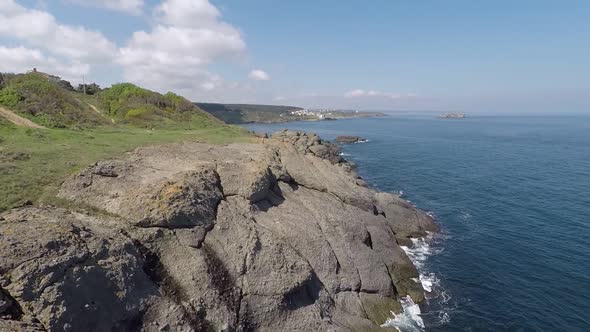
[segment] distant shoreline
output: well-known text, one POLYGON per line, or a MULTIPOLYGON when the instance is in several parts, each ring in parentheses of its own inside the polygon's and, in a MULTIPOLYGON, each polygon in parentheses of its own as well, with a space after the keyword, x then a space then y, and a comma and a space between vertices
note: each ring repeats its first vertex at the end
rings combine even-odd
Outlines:
POLYGON ((325 121, 345 119, 387 116, 387 114, 380 112, 361 111, 351 110, 330 110, 326 109, 322 110, 305 109, 300 107, 292 106, 261 105, 247 104, 227 104, 205 103, 195 103, 195 105, 219 119, 229 124, 244 124, 261 123, 265 124, 280 123, 284 123, 296 121, 325 121))

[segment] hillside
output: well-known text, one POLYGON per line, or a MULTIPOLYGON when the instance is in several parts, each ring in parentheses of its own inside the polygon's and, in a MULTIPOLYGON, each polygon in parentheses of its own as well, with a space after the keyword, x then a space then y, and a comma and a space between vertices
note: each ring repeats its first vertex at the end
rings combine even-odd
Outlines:
POLYGON ((297 120, 301 120, 301 117, 292 115, 291 112, 302 110, 302 108, 293 106, 256 105, 254 104, 229 104, 207 103, 194 103, 200 108, 211 114, 224 122, 231 124, 238 124, 259 122, 264 123, 283 122, 297 120))
POLYGON ((92 92, 87 86, 87 92, 94 95, 83 94, 69 83, 54 76, 36 72, 24 74, 0 74, 0 211, 31 203, 67 204, 55 198, 55 190, 68 175, 101 159, 113 157, 142 145, 190 141, 217 143, 227 143, 252 140, 250 134, 242 128, 227 125, 195 106, 183 97, 170 93, 163 95, 127 83, 114 85, 110 88, 101 90, 96 86, 92 92))
POLYGON ((78 126, 85 127, 91 127, 108 124, 109 120, 93 111, 89 105, 81 101, 75 92, 70 91, 61 84, 59 78, 54 79, 53 76, 35 72, 24 74, 10 75, 4 74, 0 82, 0 105, 42 126, 54 128, 62 128, 78 126))
POLYGON ((178 129, 207 128, 219 126, 224 126, 222 122, 197 107, 186 99, 171 92, 164 95, 127 83, 116 84, 109 88, 101 90, 96 84, 92 95, 84 94, 74 89, 69 82, 62 80, 58 77, 38 72, 31 72, 26 74, 4 74, 0 80, 0 105, 40 125, 51 128, 85 128, 103 126, 112 126, 116 124, 127 125, 143 128, 178 129))

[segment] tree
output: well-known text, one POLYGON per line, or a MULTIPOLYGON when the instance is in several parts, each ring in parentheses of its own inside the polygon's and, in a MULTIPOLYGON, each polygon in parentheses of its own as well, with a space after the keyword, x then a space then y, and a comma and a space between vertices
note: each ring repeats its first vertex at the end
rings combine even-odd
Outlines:
POLYGON ((69 81, 60 79, 57 83, 59 86, 69 91, 74 91, 74 88, 69 81))
POLYGON ((95 83, 90 83, 92 84, 79 84, 76 90, 77 92, 84 93, 84 92, 89 95, 93 95, 101 91, 101 89, 99 85, 95 83))
POLYGON ((0 89, 4 88, 5 87, 7 83, 5 78, 4 75, 5 74, 0 73, 0 89))

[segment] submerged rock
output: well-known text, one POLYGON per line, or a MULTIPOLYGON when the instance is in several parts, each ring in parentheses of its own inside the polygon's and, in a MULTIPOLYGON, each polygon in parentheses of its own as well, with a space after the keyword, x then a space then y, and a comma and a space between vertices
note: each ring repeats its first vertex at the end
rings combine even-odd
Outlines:
POLYGON ((195 143, 174 144, 139 148, 116 159, 98 163, 67 180, 60 190, 59 196, 109 213, 99 215, 47 207, 24 207, 0 215, 0 329, 75 331, 132 330, 155 331, 317 331, 377 331, 392 311, 400 312, 400 297, 409 296, 417 303, 425 298, 422 286, 416 280, 419 273, 397 243, 437 229, 432 219, 396 196, 368 189, 340 156, 338 148, 314 135, 284 130, 261 144, 235 144, 220 146, 195 143))

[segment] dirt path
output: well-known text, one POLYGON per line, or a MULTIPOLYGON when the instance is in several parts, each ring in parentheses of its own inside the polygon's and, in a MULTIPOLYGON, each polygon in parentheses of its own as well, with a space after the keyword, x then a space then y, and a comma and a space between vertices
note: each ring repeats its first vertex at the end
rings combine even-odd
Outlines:
POLYGON ((8 110, 1 107, 0 108, 0 116, 6 118, 6 119, 14 124, 30 128, 41 129, 46 128, 33 122, 16 114, 13 112, 8 110))
POLYGON ((95 106, 89 103, 87 103, 89 107, 97 113, 100 114, 102 114, 95 106))

